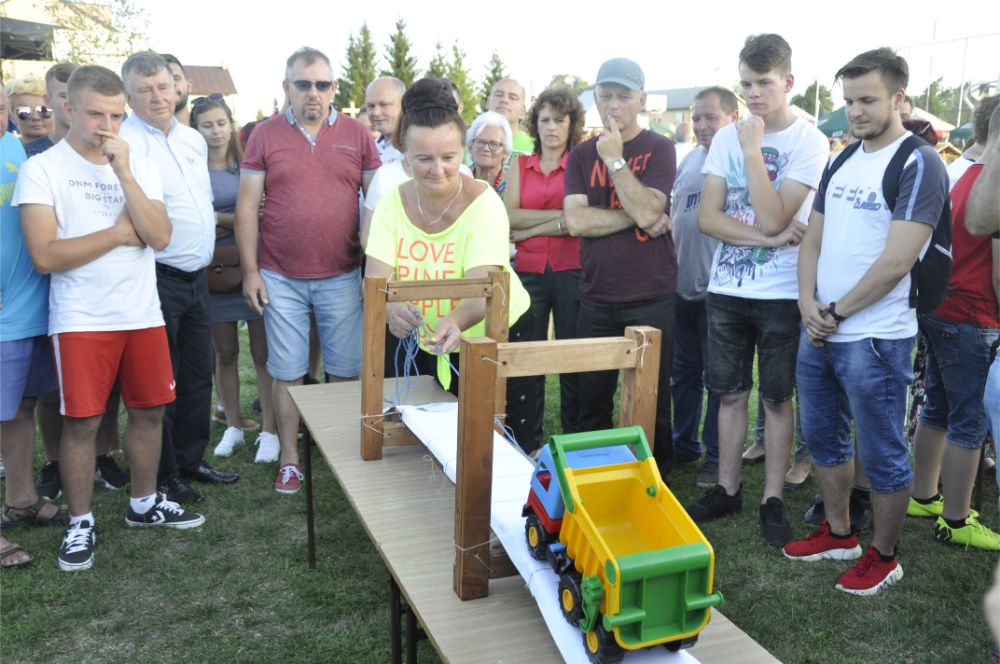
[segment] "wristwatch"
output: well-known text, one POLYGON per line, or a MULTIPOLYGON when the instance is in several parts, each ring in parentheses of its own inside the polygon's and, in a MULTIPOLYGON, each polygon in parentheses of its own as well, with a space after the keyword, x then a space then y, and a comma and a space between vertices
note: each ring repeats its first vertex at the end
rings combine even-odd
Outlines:
POLYGON ((622 157, 613 161, 607 163, 607 167, 609 175, 613 175, 619 171, 626 167, 627 163, 622 157))
POLYGON ((837 323, 841 322, 847 318, 837 313, 835 308, 836 302, 831 302, 829 305, 829 312, 831 316, 837 323))

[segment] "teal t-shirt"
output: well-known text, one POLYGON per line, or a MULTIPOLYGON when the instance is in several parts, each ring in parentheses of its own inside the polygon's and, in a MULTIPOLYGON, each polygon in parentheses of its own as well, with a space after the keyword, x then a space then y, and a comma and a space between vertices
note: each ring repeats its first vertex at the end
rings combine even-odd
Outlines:
POLYGON ((0 302, 4 303, 0 311, 0 341, 14 341, 47 334, 48 322, 49 275, 40 275, 32 264, 21 230, 19 209, 11 205, 20 168, 27 156, 20 141, 8 131, 0 138, 0 205, 0 284, 0 302))

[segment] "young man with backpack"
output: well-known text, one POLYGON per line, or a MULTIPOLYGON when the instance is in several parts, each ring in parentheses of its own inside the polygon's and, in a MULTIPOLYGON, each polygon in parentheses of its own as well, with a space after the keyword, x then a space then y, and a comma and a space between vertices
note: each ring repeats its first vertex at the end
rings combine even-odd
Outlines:
POLYGON ((920 283, 936 269, 946 271, 951 260, 930 241, 933 232, 949 250, 950 213, 946 209, 949 185, 943 162, 927 143, 914 144, 901 122, 899 110, 908 80, 908 63, 889 48, 881 48, 858 55, 838 71, 852 132, 861 140, 857 148, 838 156, 824 174, 800 250, 798 267, 799 305, 805 334, 800 338, 797 373, 803 428, 815 462, 826 505, 826 521, 806 539, 786 544, 783 552, 791 559, 810 561, 861 559, 836 582, 836 589, 858 595, 872 595, 903 577, 903 571, 896 559, 896 544, 905 519, 913 474, 902 432, 917 320, 916 312, 942 293, 911 291, 912 276, 920 283), (850 422, 853 416, 862 461, 873 491, 874 529, 872 541, 863 554, 849 520, 849 498, 854 473, 850 422), (914 267, 930 243, 926 256, 914 267))

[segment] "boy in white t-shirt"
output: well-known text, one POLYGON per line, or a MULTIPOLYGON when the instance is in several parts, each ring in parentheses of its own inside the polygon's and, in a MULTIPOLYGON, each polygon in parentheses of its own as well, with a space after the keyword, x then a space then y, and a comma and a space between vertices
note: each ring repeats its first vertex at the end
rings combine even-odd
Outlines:
POLYGON ((699 524, 741 510, 741 451, 747 435, 749 393, 752 387, 755 350, 759 356, 759 388, 766 414, 764 453, 766 482, 759 512, 764 538, 770 543, 783 544, 793 536, 781 501, 793 432, 792 404, 799 325, 796 278, 797 246, 802 237, 813 193, 818 184, 827 158, 828 142, 817 129, 794 116, 786 99, 793 86, 790 46, 777 34, 750 35, 740 54, 739 69, 742 87, 751 115, 716 132, 703 171, 706 176, 699 216, 700 231, 721 240, 713 260, 707 299, 708 337, 708 387, 720 396, 719 421, 719 483, 686 509, 699 524))
POLYGON ((187 512, 155 491, 164 405, 175 400, 169 351, 156 289, 153 252, 168 245, 172 229, 164 207, 161 183, 153 163, 130 155, 128 144, 117 135, 125 110, 125 89, 119 76, 100 66, 83 66, 70 77, 66 107, 72 121, 69 134, 59 144, 24 164, 12 202, 20 208, 26 244, 37 271, 51 274, 49 330, 56 356, 64 426, 60 452, 61 476, 71 519, 58 554, 59 567, 68 572, 92 567, 95 538, 91 508, 96 434, 112 384, 120 375, 123 399, 130 413, 125 442, 132 475, 131 498, 125 521, 130 526, 198 527, 205 521, 201 515, 187 512))

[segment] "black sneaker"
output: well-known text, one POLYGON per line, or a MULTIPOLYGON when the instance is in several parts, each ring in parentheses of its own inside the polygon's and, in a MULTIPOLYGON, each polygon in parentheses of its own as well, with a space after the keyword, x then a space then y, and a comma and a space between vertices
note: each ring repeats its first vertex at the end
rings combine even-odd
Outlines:
POLYGON ((742 511, 742 502, 741 489, 733 496, 729 496, 724 488, 718 484, 711 489, 699 500, 686 506, 686 511, 698 525, 725 516, 742 511))
POLYGON ((120 468, 114 458, 109 455, 101 455, 96 457, 95 481, 103 482, 104 486, 110 490, 117 490, 121 489, 130 483, 130 471, 120 468))
POLYGON ((58 461, 45 461, 40 471, 39 477, 35 486, 37 495, 53 500, 57 499, 62 493, 62 488, 58 461))
POLYGON ((779 498, 772 496, 765 501, 759 508, 759 516, 764 538, 769 544, 782 545, 786 544, 792 540, 793 534, 783 503, 779 498))
POLYGON ((185 510, 179 504, 167 500, 164 494, 158 493, 156 497, 156 502, 150 510, 143 514, 138 514, 129 506, 125 520, 127 526, 142 527, 160 526, 181 529, 195 528, 206 522, 202 515, 185 510))
POLYGON ((91 568, 93 563, 93 557, 96 540, 93 523, 83 520, 66 530, 58 555, 58 562, 59 568, 65 571, 81 571, 91 568))

